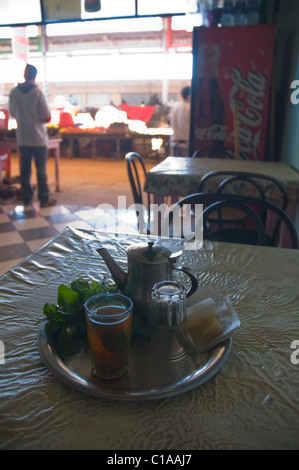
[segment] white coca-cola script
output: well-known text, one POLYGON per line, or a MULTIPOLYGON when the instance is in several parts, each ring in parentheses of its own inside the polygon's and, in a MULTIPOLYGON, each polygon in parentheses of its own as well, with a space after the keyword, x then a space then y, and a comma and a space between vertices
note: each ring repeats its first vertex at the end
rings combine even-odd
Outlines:
POLYGON ((263 111, 265 108, 265 103, 267 79, 263 73, 249 71, 247 80, 242 74, 239 69, 233 67, 232 80, 234 84, 230 93, 230 109, 234 111, 234 103, 237 103, 240 146, 240 152, 248 154, 249 159, 251 153, 251 158, 258 159, 258 148, 262 135, 262 126, 264 119, 263 111))
POLYGON ((221 124, 217 124, 213 125, 209 128, 197 128, 195 131, 195 135, 197 139, 202 140, 208 140, 223 141, 226 137, 226 126, 220 125, 221 124))

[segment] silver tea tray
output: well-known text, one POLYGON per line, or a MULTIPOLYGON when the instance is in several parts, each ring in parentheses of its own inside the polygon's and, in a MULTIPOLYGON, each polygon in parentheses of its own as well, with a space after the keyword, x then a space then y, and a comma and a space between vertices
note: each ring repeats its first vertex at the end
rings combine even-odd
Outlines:
POLYGON ((41 359, 50 372, 64 383, 80 391, 96 396, 114 400, 135 401, 157 399, 172 396, 183 393, 201 385, 213 377, 222 367, 228 358, 231 350, 232 342, 231 338, 222 343, 205 353, 186 354, 179 359, 168 361, 159 359, 149 352, 148 343, 144 341, 132 342, 127 373, 120 379, 105 381, 91 374, 91 358, 88 343, 82 345, 81 353, 70 356, 63 356, 58 350, 53 340, 47 337, 42 324, 38 334, 38 347, 41 359))

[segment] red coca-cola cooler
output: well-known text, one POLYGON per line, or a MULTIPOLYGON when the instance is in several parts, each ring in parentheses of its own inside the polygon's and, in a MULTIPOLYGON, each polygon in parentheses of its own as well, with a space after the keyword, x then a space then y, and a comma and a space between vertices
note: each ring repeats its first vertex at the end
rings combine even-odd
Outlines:
POLYGON ((241 159, 254 160, 266 160, 266 153, 269 109, 271 92, 272 68, 274 36, 274 25, 265 25, 216 27, 195 27, 193 34, 193 65, 191 111, 190 142, 190 155, 199 150, 199 156, 204 157, 208 156, 220 158, 225 156, 236 157, 236 141, 238 145, 238 155, 241 159))

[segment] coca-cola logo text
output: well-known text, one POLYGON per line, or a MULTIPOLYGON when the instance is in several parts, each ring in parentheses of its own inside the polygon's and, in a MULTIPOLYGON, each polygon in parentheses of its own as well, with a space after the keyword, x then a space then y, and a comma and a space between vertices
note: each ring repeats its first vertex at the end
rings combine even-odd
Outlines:
POLYGON ((221 141, 225 140, 226 136, 226 126, 216 124, 208 128, 196 128, 195 131, 196 138, 200 140, 204 140, 221 141))
POLYGON ((234 113, 234 103, 237 103, 240 146, 241 152, 250 153, 252 152, 257 159, 258 150, 258 146, 260 142, 262 130, 261 127, 264 119, 263 112, 265 105, 264 98, 265 100, 267 81, 266 76, 262 73, 249 71, 247 80, 242 74, 238 68, 233 67, 232 79, 234 84, 230 93, 230 108, 234 113))

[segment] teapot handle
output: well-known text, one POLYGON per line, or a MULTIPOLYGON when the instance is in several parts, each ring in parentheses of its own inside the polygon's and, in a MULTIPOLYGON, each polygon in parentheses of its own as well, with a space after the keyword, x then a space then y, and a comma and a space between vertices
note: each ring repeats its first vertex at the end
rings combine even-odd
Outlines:
POLYGON ((187 292, 186 295, 186 297, 188 297, 194 293, 197 289, 198 285, 198 282, 196 278, 189 268, 182 266, 173 266, 172 264, 171 268, 175 270, 181 271, 188 275, 191 280, 192 283, 190 288, 187 292))

